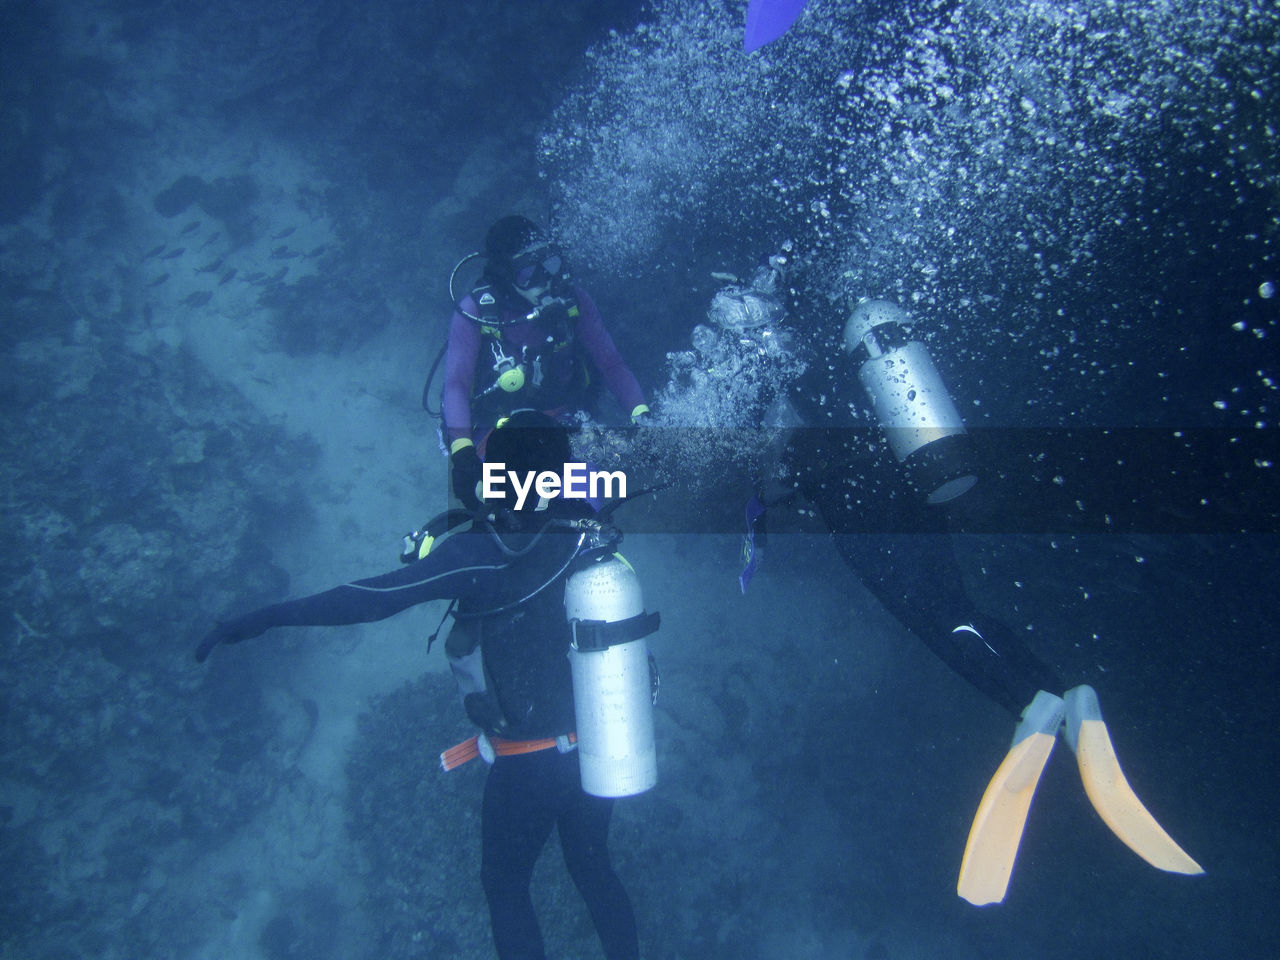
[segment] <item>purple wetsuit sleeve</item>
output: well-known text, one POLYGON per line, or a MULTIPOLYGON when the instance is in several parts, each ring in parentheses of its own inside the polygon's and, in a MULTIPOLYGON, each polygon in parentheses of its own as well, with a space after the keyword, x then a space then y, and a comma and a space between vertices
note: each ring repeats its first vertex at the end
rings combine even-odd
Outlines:
POLYGON ((470 436, 472 428, 471 401, 481 337, 479 327, 456 310, 450 319, 445 365, 445 378, 442 396, 443 416, 448 442, 470 436))
POLYGON ((576 328, 577 339, 608 387, 629 415, 636 406, 645 402, 643 392, 636 377, 622 357, 605 327, 599 311, 594 302, 584 290, 577 288, 576 293, 580 314, 576 328))

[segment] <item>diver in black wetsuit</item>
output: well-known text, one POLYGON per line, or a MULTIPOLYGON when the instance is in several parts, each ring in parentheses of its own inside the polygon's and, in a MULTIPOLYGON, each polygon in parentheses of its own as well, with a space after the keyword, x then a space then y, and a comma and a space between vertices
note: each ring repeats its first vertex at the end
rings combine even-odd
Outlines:
POLYGON ((889 453, 863 429, 800 429, 793 435, 788 457, 796 469, 795 490, 818 510, 842 559, 893 616, 961 676, 1017 718, 1038 690, 1064 690, 1065 686, 1055 670, 1038 658, 1013 628, 980 610, 965 590, 963 576, 955 556, 944 507, 926 505, 909 490, 904 490, 899 470, 889 453))
MULTIPOLYGON (((894 303, 867 299, 856 304, 839 338, 810 345, 816 358, 785 396, 785 414, 773 418, 792 427, 783 460, 784 470, 747 505, 747 564, 739 579, 744 591, 755 570, 768 506, 799 496, 816 506, 843 559, 887 609, 956 672, 1019 718, 1012 747, 992 779, 977 811, 961 867, 957 893, 977 906, 1004 898, 1033 793, 1057 736, 1062 732, 1076 755, 1088 798, 1108 826, 1134 851, 1159 869, 1187 874, 1204 872, 1155 822, 1129 787, 1118 765, 1094 690, 1085 684, 1067 690, 1054 670, 1038 658, 1012 628, 979 612, 965 590, 948 531, 947 505, 965 496, 977 481, 973 450, 966 429, 924 345, 912 337, 908 315, 894 303)), ((775 285, 757 285, 756 295, 768 295, 775 285)), ((750 353, 760 353, 748 339, 738 338, 750 353)))
MULTIPOLYGON (((203 662, 215 647, 256 637, 272 627, 340 625, 376 621, 430 600, 455 599, 475 649, 451 659, 464 691, 467 714, 486 734, 459 763, 479 753, 492 763, 482 805, 482 884, 489 906, 495 946, 501 960, 538 960, 546 955, 529 891, 534 865, 553 828, 558 830, 567 869, 585 901, 608 960, 635 960, 638 956, 637 930, 630 899, 611 866, 607 843, 613 800, 586 794, 579 782, 579 753, 573 748, 575 719, 562 579, 582 547, 581 534, 569 523, 590 516, 590 508, 577 501, 557 499, 504 513, 505 521, 443 537, 426 556, 394 571, 274 605, 219 623, 198 646, 195 657, 203 662)), ((489 456, 516 471, 560 470, 571 459, 566 433, 543 415, 530 412, 514 415, 490 440, 489 456)))
MULTIPOLYGON (((767 523, 764 508, 799 497, 817 508, 845 562, 898 620, 926 643, 944 662, 1017 717, 1039 689, 1063 689, 1060 680, 1008 626, 980 613, 965 591, 948 532, 944 503, 964 494, 975 481, 964 430, 947 430, 960 419, 921 345, 909 342, 903 330, 906 313, 882 300, 859 304, 850 334, 857 347, 853 365, 835 359, 852 351, 837 338, 821 338, 822 323, 801 324, 811 332, 804 339, 792 335, 781 295, 785 256, 778 254, 747 285, 735 279, 714 296, 708 318, 713 326, 696 328, 697 363, 714 375, 717 364, 731 373, 730 388, 748 382, 756 391, 747 416, 786 430, 786 442, 766 488, 758 491, 752 534, 754 549, 761 549, 767 523), (913 446, 912 440, 891 444, 869 409, 858 380, 876 385, 881 408, 913 425, 895 435, 900 441, 922 421, 933 433, 906 453, 907 472, 894 455, 913 446), (880 363, 888 362, 890 374, 879 383, 880 363), (860 379, 856 365, 867 363, 873 370, 860 379), (800 356, 795 346, 801 342, 808 347, 800 356)), ((755 567, 750 567, 741 578, 744 591, 755 567)))

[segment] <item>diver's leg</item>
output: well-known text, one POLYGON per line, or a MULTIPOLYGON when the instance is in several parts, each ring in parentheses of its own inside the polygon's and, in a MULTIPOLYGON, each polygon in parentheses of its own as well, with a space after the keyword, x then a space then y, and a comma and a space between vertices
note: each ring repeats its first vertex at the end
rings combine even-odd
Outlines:
POLYGON ((979 612, 965 590, 962 574, 956 562, 950 536, 938 533, 902 534, 836 535, 834 541, 842 558, 891 614, 927 645, 948 666, 1016 717, 1040 690, 1063 690, 1063 685, 1056 672, 1036 656, 1022 636, 1001 621, 979 612))
POLYGON ((611 865, 608 847, 608 832, 614 800, 587 795, 580 787, 576 753, 557 757, 561 778, 563 804, 557 821, 562 849, 569 873, 585 901, 608 960, 636 960, 639 954, 637 929, 632 904, 626 891, 611 865))
POLYGON ((545 949, 530 895, 530 885, 535 863, 555 824, 555 810, 545 782, 533 760, 538 754, 497 758, 486 781, 482 809, 482 851, 481 880, 490 911, 494 943, 500 960, 545 960, 545 949))

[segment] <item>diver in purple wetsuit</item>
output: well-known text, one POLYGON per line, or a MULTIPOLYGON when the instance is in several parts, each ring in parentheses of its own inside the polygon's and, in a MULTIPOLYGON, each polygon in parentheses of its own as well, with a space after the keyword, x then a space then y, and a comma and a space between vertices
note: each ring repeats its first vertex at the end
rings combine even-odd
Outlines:
POLYGON ((650 413, 641 387, 614 344, 591 297, 569 277, 562 251, 540 227, 522 216, 512 215, 496 221, 487 233, 484 246, 485 266, 477 288, 459 300, 449 323, 441 406, 444 439, 449 447, 453 493, 470 509, 478 505, 474 489, 480 478, 483 437, 499 418, 515 409, 532 408, 557 416, 584 408, 594 371, 636 423, 641 423, 650 413))

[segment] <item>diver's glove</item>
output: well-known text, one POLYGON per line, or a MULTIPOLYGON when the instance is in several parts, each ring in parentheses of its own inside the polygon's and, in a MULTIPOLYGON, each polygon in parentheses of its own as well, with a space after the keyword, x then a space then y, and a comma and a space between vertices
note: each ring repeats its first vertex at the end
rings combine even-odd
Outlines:
POLYGON ((633 425, 637 426, 646 427, 654 425, 654 420, 652 412, 647 404, 641 403, 632 410, 630 415, 633 425))
POLYGON ((203 663, 216 646, 234 644, 259 636, 267 629, 268 625, 259 623, 253 614, 228 621, 218 621, 214 629, 210 631, 198 645, 195 654, 197 662, 203 663))
POLYGON ((453 442, 451 446, 451 481, 454 494, 467 509, 474 512, 482 507, 477 491, 483 475, 482 465, 474 444, 471 440, 463 438, 453 442))

